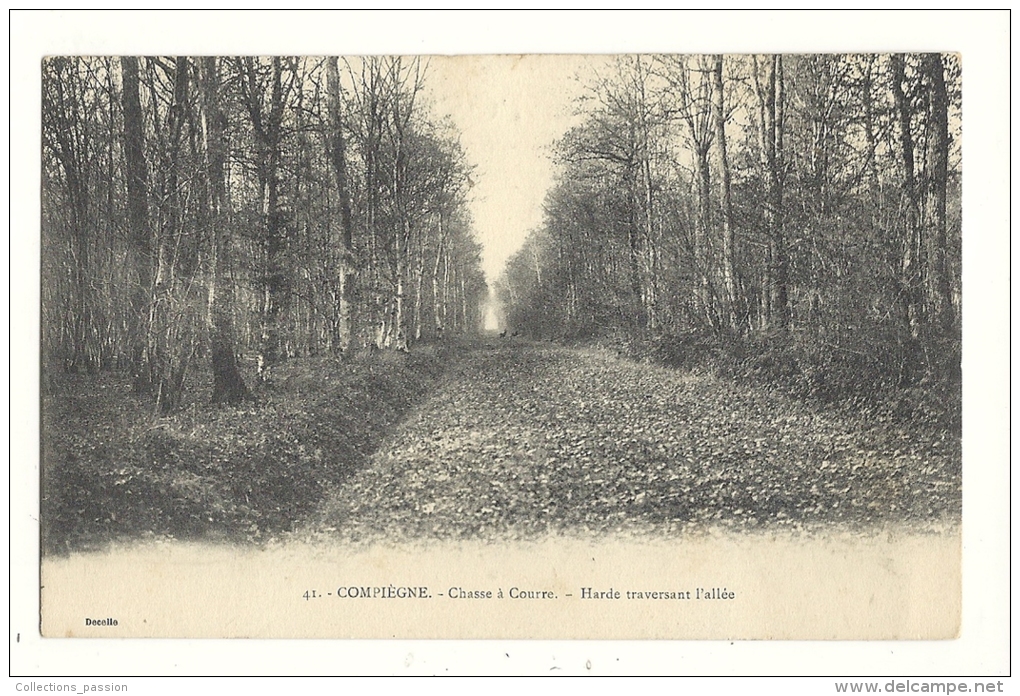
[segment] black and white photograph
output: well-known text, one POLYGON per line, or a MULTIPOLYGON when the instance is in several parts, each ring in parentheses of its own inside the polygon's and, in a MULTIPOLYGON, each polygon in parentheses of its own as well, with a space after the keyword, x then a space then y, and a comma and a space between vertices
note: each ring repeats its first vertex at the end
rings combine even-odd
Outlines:
POLYGON ((964 480, 968 467, 1006 465, 964 457, 965 239, 985 232, 965 225, 968 61, 960 50, 758 50, 519 53, 350 52, 339 39, 333 51, 143 51, 50 53, 39 60, 38 497, 39 630, 44 640, 163 638, 955 641, 963 623, 964 480))

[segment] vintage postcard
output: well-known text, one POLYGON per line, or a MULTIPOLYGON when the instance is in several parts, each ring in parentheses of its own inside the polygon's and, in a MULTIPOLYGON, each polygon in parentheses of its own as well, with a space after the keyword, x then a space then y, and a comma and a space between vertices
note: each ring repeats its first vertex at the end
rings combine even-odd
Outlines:
POLYGON ((961 77, 959 55, 893 54, 383 57, 50 57, 43 62, 42 627, 45 636, 559 638, 953 638, 959 633, 961 470, 960 279, 961 77))
POLYGON ((39 629, 44 639, 222 638, 954 641, 963 623, 964 438, 964 177, 966 56, 947 50, 847 52, 639 52, 490 55, 136 52, 50 54, 40 60, 39 629))

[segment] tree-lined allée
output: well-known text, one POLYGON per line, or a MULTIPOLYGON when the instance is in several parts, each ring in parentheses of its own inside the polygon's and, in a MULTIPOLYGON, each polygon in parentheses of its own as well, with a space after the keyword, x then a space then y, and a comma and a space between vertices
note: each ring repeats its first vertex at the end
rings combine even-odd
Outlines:
POLYGON ((43 62, 42 355, 46 374, 130 370, 134 389, 168 412, 181 405, 189 376, 199 368, 212 370, 212 401, 233 404, 248 398, 254 385, 244 380, 271 381, 274 368, 289 357, 333 354, 342 356, 366 349, 407 350, 410 344, 478 330, 487 290, 465 197, 468 168, 453 127, 432 117, 422 95, 428 61, 415 58, 278 58, 55 57, 43 62))
POLYGON ((201 539, 251 543, 287 539, 340 541, 529 538, 551 533, 682 535, 722 526, 732 531, 904 528, 939 532, 959 525, 961 505, 961 73, 958 55, 609 56, 562 60, 288 57, 52 57, 42 63, 42 358, 40 522, 44 554, 100 549, 120 540, 201 539), (551 151, 558 175, 546 186, 543 224, 508 232, 520 243, 490 297, 480 255, 497 253, 511 216, 495 221, 484 197, 524 210, 540 202, 521 172, 551 151), (564 80, 556 144, 543 152, 519 117, 527 99, 549 99, 547 78, 564 80), (572 116, 567 68, 587 68, 572 116), (431 100, 455 114, 497 114, 482 124, 436 115, 431 100), (472 90, 465 74, 506 87, 472 90), (549 67, 542 80, 528 77, 528 62, 549 67))
POLYGON ((579 125, 563 136, 557 147, 558 178, 545 203, 545 222, 510 261, 496 287, 507 325, 531 337, 624 341, 677 364, 720 359, 769 379, 810 381, 807 390, 834 397, 935 384, 958 386, 961 333, 960 200, 961 68, 957 54, 626 56, 588 80, 585 96, 578 104, 579 125))

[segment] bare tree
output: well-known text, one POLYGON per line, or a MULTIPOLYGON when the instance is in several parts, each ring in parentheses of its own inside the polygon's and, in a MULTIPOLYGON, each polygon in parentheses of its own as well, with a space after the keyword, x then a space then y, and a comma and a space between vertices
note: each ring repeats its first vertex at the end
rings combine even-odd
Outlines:
POLYGON ((288 215, 281 193, 281 166, 284 132, 284 114, 296 77, 292 60, 276 56, 268 60, 268 67, 257 58, 245 58, 240 61, 241 76, 239 82, 242 98, 256 141, 256 166, 262 225, 260 238, 262 259, 261 268, 260 348, 258 359, 259 378, 264 381, 270 378, 272 366, 283 357, 283 347, 281 321, 289 300, 290 279, 286 263, 286 254, 289 242, 288 215))
POLYGON ((234 289, 235 280, 233 276, 231 228, 225 176, 227 150, 224 133, 226 121, 221 105, 221 86, 217 58, 204 57, 200 59, 200 81, 202 101, 202 132, 204 144, 206 175, 208 179, 208 221, 212 241, 211 276, 208 289, 209 322, 212 368, 214 381, 212 399, 213 403, 239 403, 251 396, 241 376, 236 358, 233 313, 234 289))
POLYGON ((911 127, 912 109, 904 89, 906 60, 904 54, 894 54, 891 58, 891 88, 894 99, 896 118, 899 131, 899 152, 904 180, 903 189, 906 219, 902 244, 902 260, 900 282, 900 293, 903 318, 910 328, 912 335, 916 338, 920 330, 922 306, 921 302, 923 255, 923 231, 920 218, 918 191, 915 170, 915 150, 913 133, 911 127))
POLYGON ((955 323, 950 274, 948 268, 947 199, 949 144, 948 110, 949 106, 942 55, 935 53, 923 55, 922 64, 929 88, 927 128, 927 177, 926 204, 931 232, 931 252, 929 256, 931 269, 928 289, 933 320, 940 329, 947 330, 953 327, 955 323))
POLYGON ((718 153, 721 179, 720 185, 722 228, 722 250, 721 271, 724 294, 724 313, 728 320, 729 327, 734 330, 737 326, 737 318, 736 314, 737 298, 735 280, 735 243, 734 239, 730 168, 727 153, 725 126, 726 116, 723 83, 723 55, 716 55, 713 73, 713 107, 715 140, 718 153))
POLYGON ((711 240, 714 232, 712 197, 712 179, 710 154, 716 131, 714 124, 714 70, 707 56, 681 56, 666 59, 665 74, 673 91, 674 111, 686 127, 686 143, 693 157, 697 195, 697 224, 692 242, 692 261, 699 281, 694 289, 704 320, 710 324, 715 322, 711 284, 712 266, 711 240))
POLYGON ((329 144, 330 158, 340 203, 340 230, 341 254, 340 266, 337 270, 339 278, 339 304, 334 308, 335 314, 332 323, 336 345, 342 353, 350 347, 353 330, 350 302, 351 286, 348 279, 353 259, 353 227, 346 161, 346 153, 340 93, 341 92, 338 59, 332 56, 326 60, 329 113, 329 144))
POLYGON ((134 323, 130 333, 132 338, 131 356, 135 393, 146 393, 152 388, 149 360, 149 344, 152 307, 153 273, 152 235, 149 223, 148 198, 148 170, 144 150, 144 125, 139 93, 139 71, 137 58, 125 56, 120 59, 123 82, 122 93, 124 124, 125 169, 127 186, 129 234, 134 258, 134 266, 138 279, 131 296, 131 317, 134 323))
POLYGON ((753 81, 758 103, 758 123, 761 163, 766 186, 765 204, 763 213, 769 240, 768 256, 763 286, 764 318, 772 326, 783 329, 789 325, 790 315, 788 288, 788 261, 784 228, 784 190, 785 168, 783 143, 785 99, 783 60, 779 54, 761 58, 753 56, 753 81))

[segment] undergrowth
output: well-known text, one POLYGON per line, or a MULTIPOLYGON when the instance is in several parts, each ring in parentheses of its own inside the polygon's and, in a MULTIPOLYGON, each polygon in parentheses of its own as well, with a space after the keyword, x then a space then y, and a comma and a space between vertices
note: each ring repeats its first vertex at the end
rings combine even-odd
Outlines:
POLYGON ((962 386, 959 341, 948 337, 930 337, 919 341, 898 333, 870 330, 836 336, 810 332, 757 332, 742 336, 708 332, 693 332, 619 344, 613 347, 629 357, 681 369, 707 370, 740 383, 776 388, 798 398, 844 407, 869 419, 927 426, 959 434, 962 420, 962 386))
POLYGON ((353 473, 378 446, 387 432, 435 384, 451 357, 450 351, 426 346, 410 354, 377 352, 341 362, 328 358, 291 360, 275 369, 273 382, 258 388, 256 401, 234 406, 212 406, 208 402, 211 374, 194 375, 190 386, 191 402, 169 416, 156 413, 150 403, 133 395, 128 376, 115 373, 92 375, 52 375, 43 394, 42 544, 45 554, 99 548, 113 541, 148 537, 262 541, 289 529, 320 502, 324 490, 353 473))

